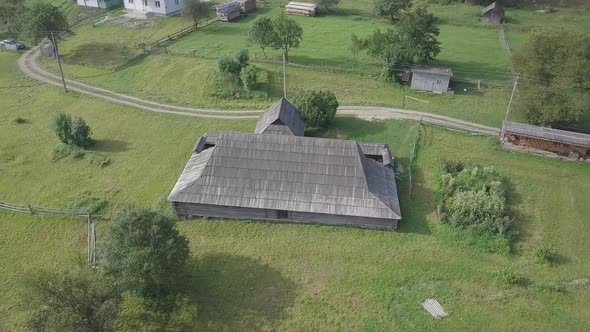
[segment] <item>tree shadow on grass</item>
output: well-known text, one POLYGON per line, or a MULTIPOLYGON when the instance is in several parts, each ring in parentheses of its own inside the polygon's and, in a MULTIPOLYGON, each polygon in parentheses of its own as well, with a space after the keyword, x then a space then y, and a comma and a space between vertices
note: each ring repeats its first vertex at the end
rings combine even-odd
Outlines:
POLYGON ((250 257, 224 254, 212 254, 199 259, 194 258, 190 261, 192 294, 198 304, 199 315, 196 330, 218 330, 229 331, 252 330, 273 330, 288 316, 288 310, 294 303, 297 285, 291 280, 287 278, 279 271, 250 257))
POLYGON ((125 46, 108 43, 87 43, 79 46, 70 52, 64 57, 64 61, 71 64, 104 67, 115 67, 123 64, 133 57, 133 51, 125 46))
POLYGON ((124 141, 107 139, 105 140, 95 140, 93 146, 92 145, 92 150, 104 152, 116 153, 117 152, 123 152, 128 150, 128 143, 124 141))

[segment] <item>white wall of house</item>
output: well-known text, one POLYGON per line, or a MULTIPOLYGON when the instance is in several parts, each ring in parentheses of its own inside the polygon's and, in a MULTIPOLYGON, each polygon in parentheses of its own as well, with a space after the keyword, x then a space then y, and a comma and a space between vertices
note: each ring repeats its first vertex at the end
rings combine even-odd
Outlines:
POLYGON ((140 12, 145 13, 152 13, 156 15, 171 15, 176 13, 180 11, 184 8, 184 0, 124 0, 124 5, 127 10, 131 10, 140 12))
POLYGON ((87 1, 81 0, 77 0, 77 4, 81 6, 94 7, 98 8, 98 0, 85 0, 87 1))

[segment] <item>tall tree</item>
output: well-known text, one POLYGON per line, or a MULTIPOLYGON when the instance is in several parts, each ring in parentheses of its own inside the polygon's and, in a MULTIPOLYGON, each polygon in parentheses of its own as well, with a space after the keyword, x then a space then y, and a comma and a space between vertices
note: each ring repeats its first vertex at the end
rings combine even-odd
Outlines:
POLYGON ((516 67, 520 74, 519 85, 519 93, 515 109, 519 113, 530 123, 538 125, 547 125, 556 126, 565 125, 578 121, 584 112, 590 112, 590 36, 583 34, 571 32, 534 33, 520 50, 516 53, 514 58, 516 67))
POLYGON ((275 37, 273 41, 272 46, 277 49, 283 50, 287 61, 289 61, 288 53, 291 48, 297 48, 299 45, 303 35, 303 30, 299 24, 294 20, 290 18, 283 12, 282 14, 273 20, 273 25, 275 33, 275 37))
POLYGON ((366 49, 368 54, 374 57, 383 59, 384 65, 384 74, 388 79, 392 79, 394 72, 400 70, 402 66, 415 63, 424 63, 434 60, 440 52, 440 44, 437 38, 439 34, 439 30, 437 26, 437 18, 421 6, 411 11, 405 12, 401 15, 399 23, 395 29, 389 29, 384 32, 376 31, 361 43, 362 47, 366 49))
POLYGON ((161 298, 173 292, 183 271, 189 252, 188 243, 186 239, 178 233, 173 220, 156 212, 147 210, 125 209, 114 216, 109 225, 108 237, 104 242, 104 246, 101 250, 102 266, 106 274, 115 277, 120 283, 123 289, 145 297, 156 298, 161 298))
POLYGON ((86 268, 81 268, 68 271, 60 274, 41 271, 34 274, 28 284, 25 303, 30 312, 28 326, 31 330, 40 331, 113 331, 120 300, 119 293, 112 280, 103 278, 97 271, 86 268))
POLYGON ((192 20, 194 24, 195 29, 197 28, 200 21, 208 16, 209 9, 209 5, 205 2, 201 0, 185 0, 185 5, 182 14, 185 17, 192 20))
POLYGON ((325 12, 328 12, 331 7, 333 7, 337 6, 340 2, 340 0, 314 0, 315 4, 319 7, 325 12))
POLYGON ((24 0, 0 0, 0 28, 4 28, 10 32, 16 28, 18 24, 18 18, 24 6, 24 0))
POLYGON ((252 42, 258 44, 262 51, 264 56, 266 57, 265 48, 271 46, 276 38, 276 34, 274 30, 273 22, 270 18, 265 16, 260 16, 257 20, 253 22, 248 31, 248 39, 252 42))
POLYGON ((58 33, 67 29, 69 26, 66 18, 58 8, 50 4, 42 2, 34 2, 31 6, 24 10, 20 19, 20 24, 21 32, 35 44, 39 42, 44 37, 46 37, 53 41, 51 32, 58 33))
POLYGON ((375 14, 379 16, 385 17, 389 17, 393 21, 395 20, 396 16, 398 16, 402 10, 406 10, 412 7, 411 0, 374 0, 374 4, 375 14))
POLYGON ((308 90, 310 91, 305 91, 298 94, 293 98, 293 103, 302 114, 303 119, 307 127, 312 128, 326 128, 335 116, 339 104, 334 93, 327 91, 322 91, 308 90))

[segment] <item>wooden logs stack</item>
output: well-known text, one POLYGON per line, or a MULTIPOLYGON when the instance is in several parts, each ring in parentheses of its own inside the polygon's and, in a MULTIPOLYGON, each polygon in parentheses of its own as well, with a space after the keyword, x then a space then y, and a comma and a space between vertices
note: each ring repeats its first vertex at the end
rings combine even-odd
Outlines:
POLYGON ((286 7, 286 11, 287 13, 292 15, 309 16, 314 16, 316 15, 318 10, 316 5, 312 3, 296 2, 289 2, 286 7))
POLYGON ((237 2, 240 4, 241 8, 241 13, 247 13, 256 9, 256 0, 238 0, 237 2))
POLYGON ((227 22, 233 20, 241 15, 241 7, 240 3, 236 2, 228 2, 230 3, 225 3, 215 6, 218 20, 227 22))

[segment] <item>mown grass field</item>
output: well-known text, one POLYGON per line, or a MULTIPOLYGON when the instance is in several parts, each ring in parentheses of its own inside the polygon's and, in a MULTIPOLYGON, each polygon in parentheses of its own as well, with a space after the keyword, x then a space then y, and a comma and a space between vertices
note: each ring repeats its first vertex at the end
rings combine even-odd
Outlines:
MULTIPOLYGON (((588 260, 590 169, 585 165, 501 151, 493 138, 476 137, 424 127, 417 154, 413 196, 410 200, 407 166, 418 128, 415 123, 402 121, 370 122, 339 116, 327 135, 364 141, 388 143, 396 157, 406 170, 398 182, 404 219, 399 233, 348 228, 210 220, 182 221, 178 227, 189 239, 192 252, 191 264, 199 302, 199 319, 194 329, 227 330, 250 329, 309 330, 486 330, 492 326, 498 330, 589 330, 585 309, 590 305, 590 264, 588 260), (436 224, 435 181, 436 167, 445 159, 461 160, 495 167, 509 179, 510 197, 519 234, 510 256, 487 254, 450 237, 436 224), (528 280, 527 285, 504 289, 495 284, 494 272, 508 266, 528 280), (419 306, 426 298, 437 298, 451 315, 437 322, 419 306), (534 264, 533 251, 549 244, 559 255, 556 266, 534 264), (541 290, 563 284, 563 291, 541 290)), ((211 120, 158 115, 122 107, 35 83, 17 72, 14 54, 0 53, 0 200, 57 207, 70 207, 101 200, 107 205, 100 213, 106 215, 123 204, 170 211, 165 198, 182 169, 195 140, 201 133, 222 130, 253 131, 254 120, 211 120), (113 161, 103 169, 85 160, 50 160, 56 141, 50 129, 52 116, 58 111, 83 116, 92 127, 98 151, 113 161), (29 124, 14 124, 15 117, 29 119, 29 124)), ((85 224, 83 220, 17 215, 0 212, 0 326, 20 331, 23 316, 18 305, 23 290, 22 281, 37 268, 64 269, 76 264, 85 251, 85 224)))

